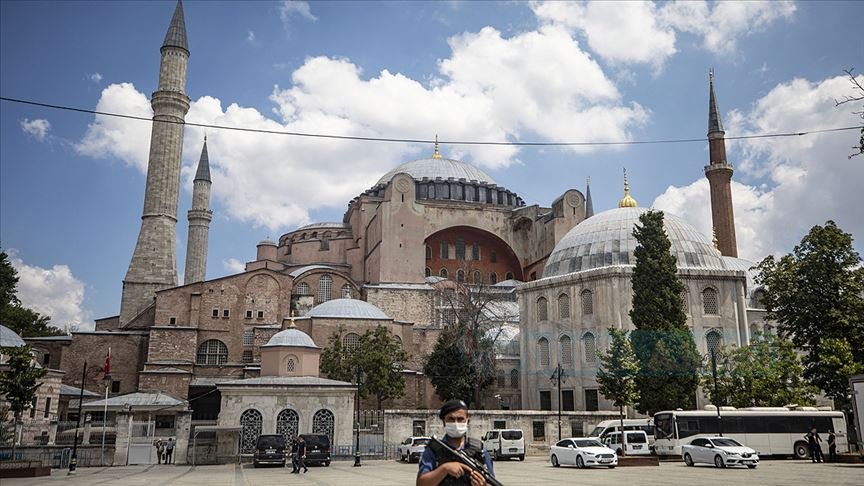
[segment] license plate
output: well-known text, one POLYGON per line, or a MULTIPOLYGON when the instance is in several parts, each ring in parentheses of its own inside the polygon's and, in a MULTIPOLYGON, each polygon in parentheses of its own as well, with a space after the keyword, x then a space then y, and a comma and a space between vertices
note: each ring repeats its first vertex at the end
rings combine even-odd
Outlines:
POLYGON ((266 453, 270 454, 275 453, 275 449, 266 449, 266 453))
POLYGON ((517 448, 511 448, 510 447, 509 452, 517 452, 517 448))
POLYGON ((631 446, 635 449, 641 449, 642 447, 641 445, 637 445, 635 446, 631 446))
POLYGON ((610 463, 613 461, 610 459, 604 459, 600 460, 600 463, 610 463))

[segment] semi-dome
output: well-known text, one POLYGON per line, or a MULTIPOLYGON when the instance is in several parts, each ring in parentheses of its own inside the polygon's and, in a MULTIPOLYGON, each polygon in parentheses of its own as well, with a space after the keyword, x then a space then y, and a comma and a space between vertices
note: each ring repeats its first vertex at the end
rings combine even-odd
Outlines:
POLYGON ((384 312, 374 305, 362 300, 354 299, 341 298, 327 301, 316 306, 309 311, 306 315, 307 317, 326 318, 374 319, 379 320, 386 320, 391 319, 384 312))
POLYGON ((474 180, 490 184, 497 184, 487 173, 476 167, 460 161, 449 159, 432 157, 417 160, 400 165, 387 173, 378 180, 375 186, 387 184, 397 173, 407 173, 417 180, 441 178, 445 180, 450 179, 464 179, 468 181, 474 180))
POLYGON ((6 326, 0 325, 0 347, 21 347, 26 345, 25 341, 16 333, 12 330, 6 326))
MULTIPOLYGON (((558 276, 580 271, 609 266, 624 265, 635 265, 634 251, 637 245, 633 232, 641 213, 648 212, 649 208, 623 207, 603 212, 585 220, 569 231, 554 248, 544 269, 544 277, 558 276)), ((664 225, 671 244, 671 252, 677 259, 678 268, 726 269, 719 251, 713 247, 710 239, 684 220, 669 213, 664 213, 664 225)))
POLYGON ((279 332, 272 336, 268 342, 264 347, 284 346, 318 348, 310 336, 301 330, 294 328, 290 328, 279 332))

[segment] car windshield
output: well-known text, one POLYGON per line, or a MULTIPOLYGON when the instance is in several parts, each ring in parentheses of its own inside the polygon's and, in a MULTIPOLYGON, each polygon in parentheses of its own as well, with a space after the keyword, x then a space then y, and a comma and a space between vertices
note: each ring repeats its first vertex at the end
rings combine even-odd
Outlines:
POLYGON ((284 438, 281 436, 260 436, 257 443, 257 448, 284 448, 284 438))
POLYGON ((422 438, 424 439, 415 439, 414 441, 414 445, 417 446, 423 445, 423 446, 427 445, 430 441, 430 439, 426 438, 422 438))
POLYGON ((329 447, 330 443, 329 438, 324 435, 302 435, 303 438, 308 446, 311 447, 315 446, 322 447, 329 447))
POLYGON ((628 433, 627 435, 627 439, 628 443, 643 443, 647 442, 647 438, 645 434, 639 433, 628 433))
POLYGON ((743 445, 732 439, 726 438, 719 438, 717 439, 711 439, 715 446, 724 447, 741 447, 743 445))
POLYGON ((589 435, 589 436, 594 437, 600 437, 603 432, 605 429, 605 427, 602 427, 598 426, 593 429, 589 435))
POLYGON ((590 439, 584 439, 582 440, 575 440, 576 445, 581 448, 592 447, 603 447, 603 446, 599 441, 590 439))
POLYGON ((501 434, 501 438, 504 440, 518 440, 522 439, 522 435, 523 435, 521 430, 518 430, 514 431, 503 431, 501 434))

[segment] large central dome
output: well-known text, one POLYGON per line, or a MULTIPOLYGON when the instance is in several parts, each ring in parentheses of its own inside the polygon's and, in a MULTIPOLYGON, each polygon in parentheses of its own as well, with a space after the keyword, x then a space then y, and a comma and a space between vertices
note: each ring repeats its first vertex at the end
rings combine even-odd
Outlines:
POLYGON ((433 180, 440 177, 445 180, 450 179, 464 179, 468 181, 474 180, 490 184, 497 184, 490 176, 480 169, 467 163, 449 159, 435 157, 416 160, 403 164, 393 169, 380 178, 375 186, 387 184, 397 173, 406 173, 410 175, 416 180, 427 178, 433 180))
MULTIPOLYGON (((623 207, 606 211, 585 220, 569 231, 556 246, 549 258, 544 270, 544 277, 558 276, 580 271, 609 266, 624 265, 635 265, 634 251, 637 245, 633 232, 640 215, 650 209, 646 208, 623 207)), ((693 226, 676 216, 664 212, 664 225, 671 244, 671 252, 677 259, 678 268, 698 268, 725 269, 720 252, 714 248, 710 240, 693 226)))

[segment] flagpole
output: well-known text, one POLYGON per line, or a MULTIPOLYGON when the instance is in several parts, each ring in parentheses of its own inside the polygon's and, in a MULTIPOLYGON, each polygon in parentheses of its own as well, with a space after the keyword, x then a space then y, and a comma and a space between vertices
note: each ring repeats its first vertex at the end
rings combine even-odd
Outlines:
POLYGON ((105 376, 104 380, 105 384, 105 398, 103 414, 102 436, 101 447, 101 460, 100 465, 104 466, 105 436, 107 425, 108 394, 111 382, 110 371, 110 363, 111 349, 109 346, 108 351, 108 356, 106 360, 105 376))

